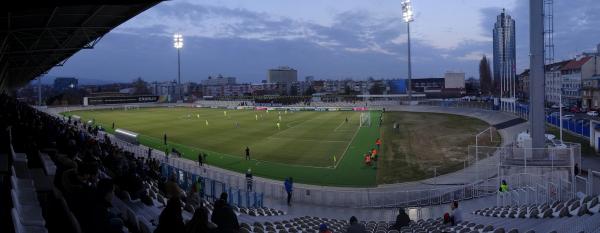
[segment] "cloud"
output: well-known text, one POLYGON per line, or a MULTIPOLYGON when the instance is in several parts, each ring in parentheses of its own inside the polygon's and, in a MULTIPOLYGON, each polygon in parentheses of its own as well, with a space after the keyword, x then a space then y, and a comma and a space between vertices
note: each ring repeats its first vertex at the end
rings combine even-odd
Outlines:
POLYGON ((401 34, 391 40, 389 42, 396 45, 402 45, 407 43, 408 39, 407 34, 401 34))
MULTIPOLYGON (((235 76, 241 81, 254 82, 265 79, 267 69, 286 64, 299 70, 299 76, 313 75, 319 78, 364 78, 370 76, 385 78, 405 78, 407 67, 406 25, 397 15, 375 14, 361 8, 332 12, 330 22, 322 23, 243 8, 193 2, 168 1, 161 3, 124 24, 105 36, 95 49, 79 52, 63 67, 53 69, 51 73, 57 76, 63 75, 82 76, 98 79, 131 80, 139 76, 151 80, 162 80, 173 79, 176 74, 176 63, 171 35, 175 32, 184 33, 185 46, 182 52, 182 73, 184 80, 199 81, 209 75, 220 74, 235 76)), ((447 70, 465 70, 468 76, 476 76, 479 59, 483 53, 491 58, 492 49, 491 36, 492 27, 500 8, 483 8, 480 12, 479 30, 481 35, 462 35, 460 29, 443 27, 436 33, 424 35, 419 30, 438 30, 423 24, 411 33, 412 64, 415 77, 440 77, 447 70), (451 42, 440 43, 446 39, 451 42)), ((592 0, 580 0, 577 5, 562 1, 555 1, 555 39, 557 59, 571 56, 581 50, 593 48, 600 37, 600 31, 594 23, 600 22, 599 5, 592 0)), ((516 6, 508 12, 517 20, 517 55, 520 68, 528 65, 527 55, 528 51, 528 12, 527 1, 517 1, 516 6)))
POLYGON ((483 56, 489 57, 492 55, 488 54, 487 54, 481 51, 472 51, 474 52, 470 52, 462 56, 456 58, 456 59, 464 61, 480 61, 483 56))

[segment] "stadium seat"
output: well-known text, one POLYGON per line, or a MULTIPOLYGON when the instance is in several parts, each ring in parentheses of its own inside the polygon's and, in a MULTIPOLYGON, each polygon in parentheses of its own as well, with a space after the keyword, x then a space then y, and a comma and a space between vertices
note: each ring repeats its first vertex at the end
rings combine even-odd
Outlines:
POLYGON ((150 222, 147 219, 142 216, 140 216, 139 219, 139 225, 140 233, 152 233, 151 226, 152 226, 150 222))
POLYGON ((18 199, 21 197, 18 197, 14 190, 11 190, 11 197, 13 202, 13 206, 17 213, 20 218, 20 222, 24 225, 31 226, 45 226, 45 221, 42 215, 41 207, 37 203, 36 205, 28 204, 22 204, 18 199))
POLYGON ((47 229, 45 227, 36 225, 25 225, 21 222, 21 218, 19 214, 15 208, 11 208, 11 213, 14 230, 15 233, 47 233, 47 229))
POLYGON ((131 229, 129 229, 133 231, 136 232, 139 230, 139 221, 137 216, 134 211, 129 208, 127 208, 126 211, 127 218, 126 222, 129 227, 131 227, 131 229))

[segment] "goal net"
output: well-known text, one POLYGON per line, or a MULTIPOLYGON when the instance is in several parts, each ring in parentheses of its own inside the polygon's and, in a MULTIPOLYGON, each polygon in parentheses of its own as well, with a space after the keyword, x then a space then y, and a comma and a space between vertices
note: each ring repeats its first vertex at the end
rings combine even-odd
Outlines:
POLYGON ((370 127, 371 125, 371 116, 370 112, 362 112, 360 116, 360 127, 370 127))
POLYGON ((139 109, 139 105, 125 105, 124 104, 123 109, 127 111, 128 110, 135 110, 139 109))

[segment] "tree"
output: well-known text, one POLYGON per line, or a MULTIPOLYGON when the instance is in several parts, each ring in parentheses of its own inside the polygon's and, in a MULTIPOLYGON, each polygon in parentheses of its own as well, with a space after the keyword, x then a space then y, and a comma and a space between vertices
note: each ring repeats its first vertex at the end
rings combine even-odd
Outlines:
POLYGON ((480 85, 482 95, 488 96, 492 94, 494 85, 493 84, 489 62, 485 55, 484 55, 481 60, 479 65, 480 85))
POLYGON ((150 91, 146 82, 140 77, 139 77, 133 81, 132 86, 134 89, 134 90, 133 94, 138 95, 150 94, 150 91))
POLYGON ((382 85, 380 81, 374 81, 372 85, 369 90, 369 93, 373 95, 374 94, 383 94, 384 90, 384 86, 382 85))

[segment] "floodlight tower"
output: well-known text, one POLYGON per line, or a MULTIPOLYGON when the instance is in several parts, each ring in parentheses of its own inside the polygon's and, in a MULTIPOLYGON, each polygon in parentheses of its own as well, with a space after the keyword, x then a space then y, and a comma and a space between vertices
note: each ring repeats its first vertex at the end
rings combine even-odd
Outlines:
POLYGON ((408 87, 407 91, 408 93, 409 101, 412 101, 412 86, 411 82, 412 77, 411 62, 411 50, 410 29, 410 23, 415 20, 414 19, 411 2, 410 0, 403 0, 401 4, 402 8, 403 18, 407 25, 407 35, 408 57, 408 87))
POLYGON ((177 87, 179 94, 179 100, 183 100, 182 95, 181 81, 180 72, 180 50, 183 46, 183 38, 182 34, 178 33, 174 34, 174 46, 177 50, 178 71, 178 89, 177 87))

